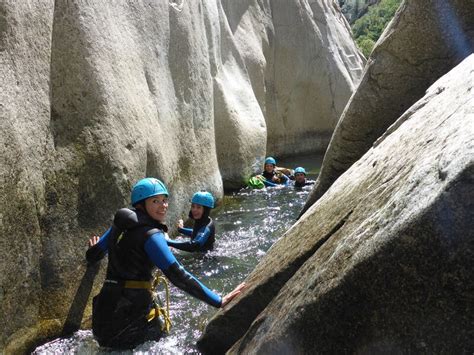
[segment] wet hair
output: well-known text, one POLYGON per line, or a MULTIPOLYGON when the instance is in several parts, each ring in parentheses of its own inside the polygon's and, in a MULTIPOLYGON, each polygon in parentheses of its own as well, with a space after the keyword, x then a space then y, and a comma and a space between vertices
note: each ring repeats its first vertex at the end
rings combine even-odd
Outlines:
POLYGON ((145 200, 141 200, 133 205, 134 208, 143 212, 148 215, 149 215, 146 209, 145 200))

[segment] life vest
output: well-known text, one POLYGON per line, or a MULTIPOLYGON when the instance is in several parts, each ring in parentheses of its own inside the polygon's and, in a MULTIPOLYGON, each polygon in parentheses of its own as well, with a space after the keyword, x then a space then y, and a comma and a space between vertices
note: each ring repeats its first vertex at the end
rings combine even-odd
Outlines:
POLYGON ((122 233, 117 233, 108 241, 108 263, 106 279, 100 293, 93 299, 93 331, 100 345, 104 346, 128 348, 134 347, 149 338, 158 339, 161 331, 161 326, 158 319, 151 323, 147 318, 154 305, 150 289, 143 285, 151 282, 153 277, 152 273, 155 266, 148 257, 144 249, 144 243, 155 233, 168 230, 166 226, 155 221, 146 214, 138 210, 122 209, 115 214, 114 224, 122 233))

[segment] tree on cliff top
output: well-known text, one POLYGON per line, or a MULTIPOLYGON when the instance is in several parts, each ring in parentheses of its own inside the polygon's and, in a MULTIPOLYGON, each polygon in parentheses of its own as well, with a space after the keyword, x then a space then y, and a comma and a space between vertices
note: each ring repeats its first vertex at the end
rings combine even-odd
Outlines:
POLYGON ((399 6, 402 0, 382 0, 380 3, 370 6, 368 12, 354 23, 352 27, 352 31, 357 44, 365 56, 369 56, 376 42, 389 22, 393 17, 399 6))

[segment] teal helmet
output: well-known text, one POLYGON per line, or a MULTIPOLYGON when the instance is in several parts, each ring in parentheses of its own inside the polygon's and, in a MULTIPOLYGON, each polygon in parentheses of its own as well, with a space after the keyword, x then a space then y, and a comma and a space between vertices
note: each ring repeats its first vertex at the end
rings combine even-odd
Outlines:
POLYGON ((196 204, 211 208, 214 208, 214 199, 211 193, 210 193, 206 191, 199 191, 201 192, 196 192, 193 196, 191 200, 191 202, 196 204))
POLYGON ((265 164, 271 164, 276 165, 276 160, 272 157, 267 157, 265 160, 265 164))
POLYGON ((294 169, 294 174, 301 173, 305 175, 306 175, 306 172, 304 168, 302 167, 298 167, 294 169))
POLYGON ((131 201, 133 206, 142 201, 150 197, 159 195, 163 195, 170 196, 167 189, 163 182, 155 178, 145 178, 140 180, 133 186, 131 194, 131 201))

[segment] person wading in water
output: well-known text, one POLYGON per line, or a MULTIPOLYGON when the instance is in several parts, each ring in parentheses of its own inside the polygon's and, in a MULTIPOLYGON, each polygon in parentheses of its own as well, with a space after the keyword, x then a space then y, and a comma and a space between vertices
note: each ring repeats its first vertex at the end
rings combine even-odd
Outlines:
POLYGON ((215 238, 215 226, 213 220, 209 215, 212 208, 214 208, 214 199, 211 193, 205 191, 201 191, 194 194, 191 200, 191 209, 188 217, 194 220, 194 224, 193 228, 184 228, 183 220, 181 218, 178 222, 178 232, 192 239, 189 241, 183 241, 167 240, 168 245, 174 248, 190 252, 205 252, 213 249, 215 238))
POLYGON ((162 327, 151 292, 152 288, 153 271, 157 266, 175 286, 214 307, 223 307, 241 292, 244 286, 243 282, 223 298, 210 290, 181 266, 169 249, 165 237, 168 227, 164 224, 168 206, 168 192, 165 186, 160 180, 153 178, 145 178, 136 183, 132 189, 131 198, 133 209, 123 208, 116 212, 113 224, 101 237, 94 236, 89 240, 90 247, 86 254, 87 261, 94 264, 108 254, 108 261, 106 279, 99 294, 93 298, 93 313, 92 322, 93 334, 101 346, 119 349, 133 348, 147 340, 158 340, 162 334, 162 327))

